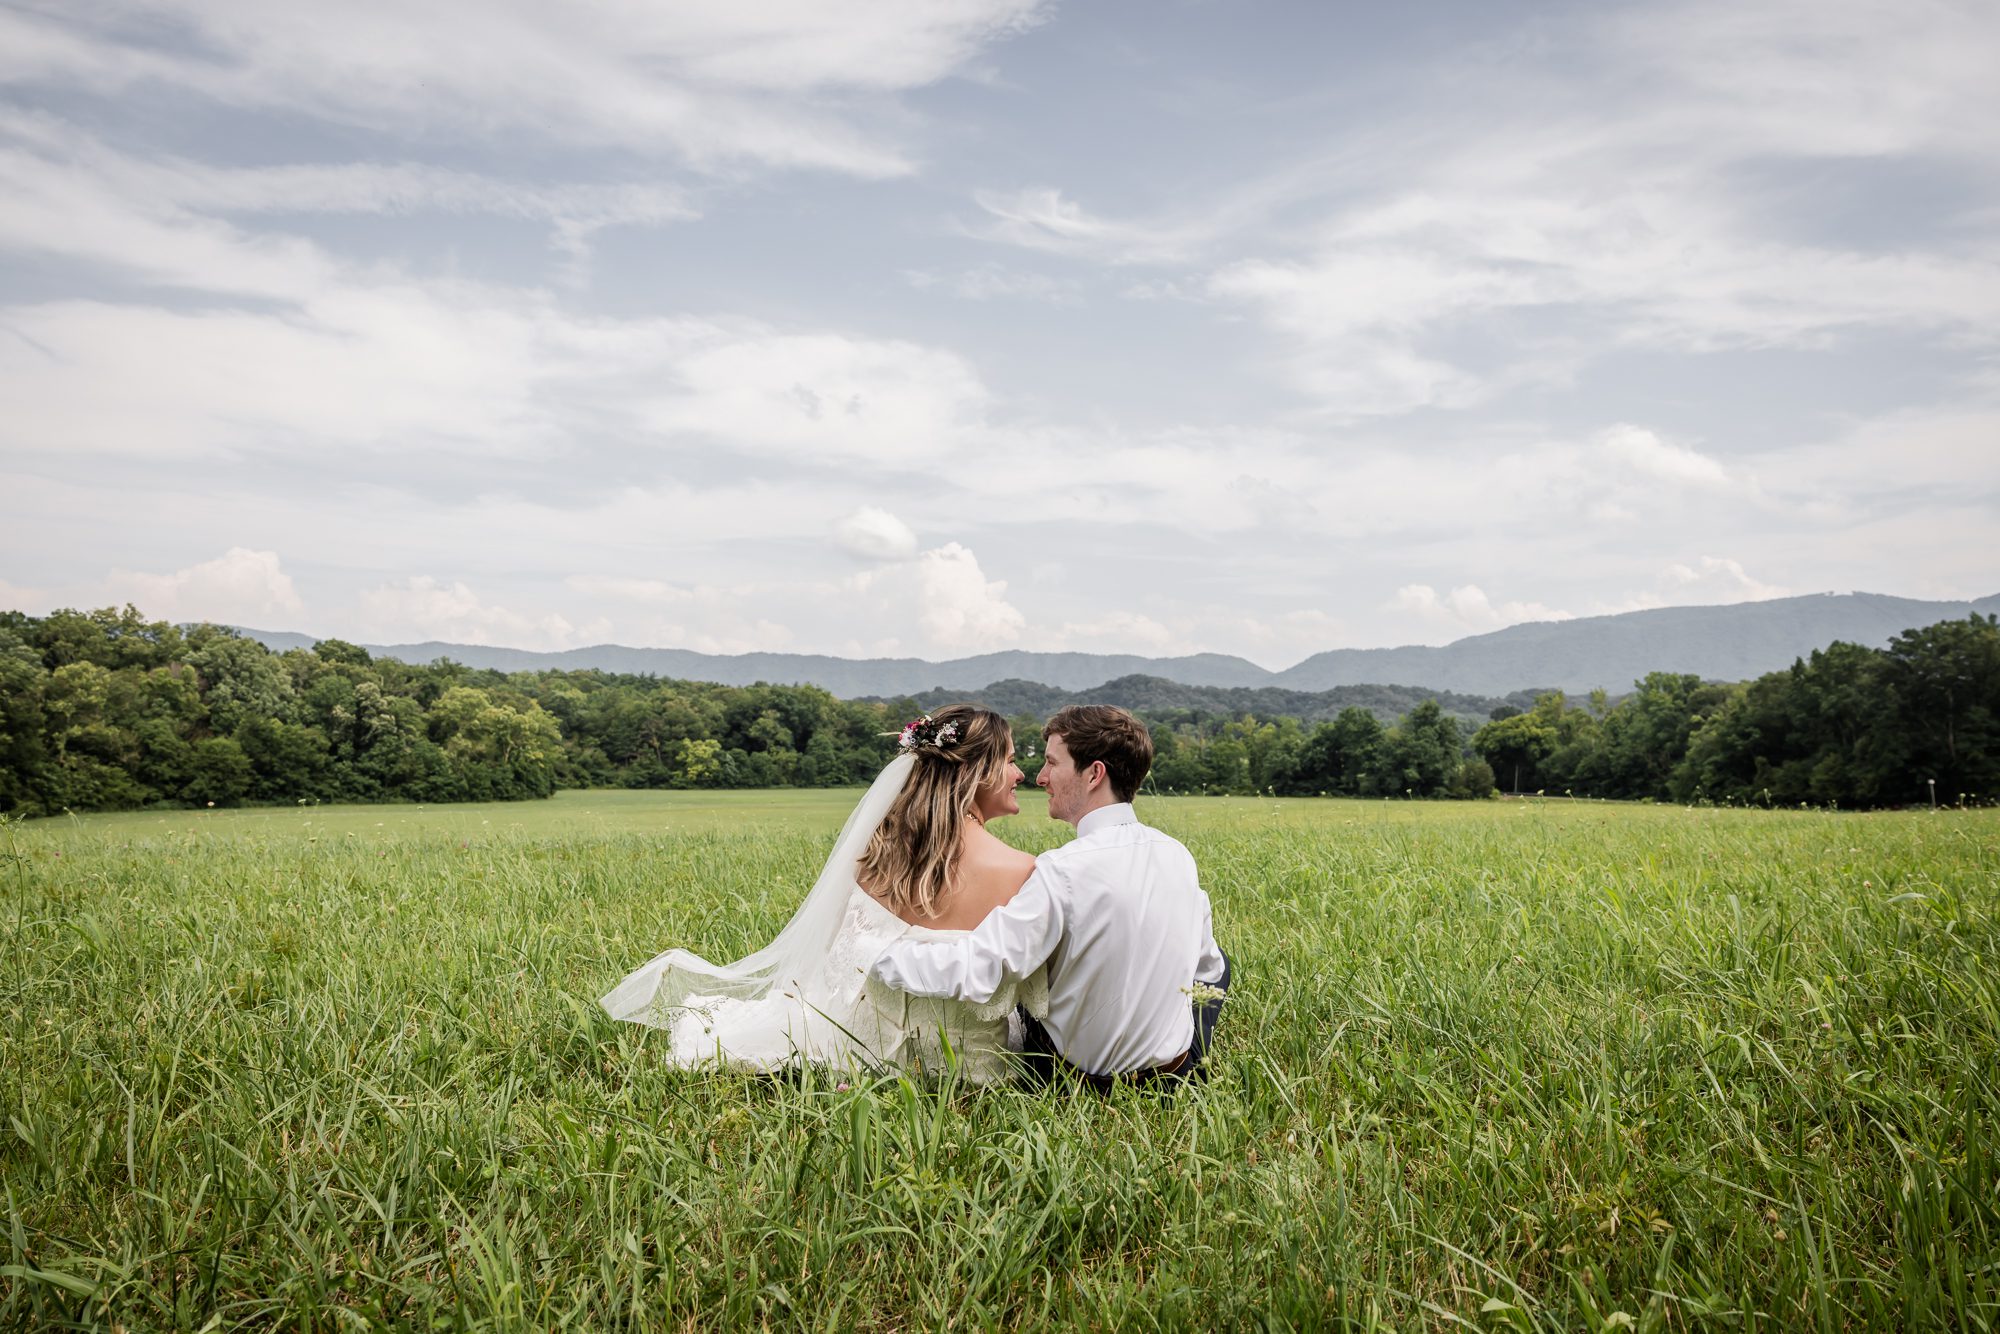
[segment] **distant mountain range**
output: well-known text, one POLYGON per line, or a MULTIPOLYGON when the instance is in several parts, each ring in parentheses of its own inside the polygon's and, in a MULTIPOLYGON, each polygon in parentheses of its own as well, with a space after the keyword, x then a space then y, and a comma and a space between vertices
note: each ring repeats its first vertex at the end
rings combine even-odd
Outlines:
MULTIPOLYGON (((912 658, 858 659, 779 653, 729 655, 607 645, 551 653, 438 642, 365 647, 373 654, 421 664, 444 656, 469 666, 507 671, 591 669, 732 684, 816 684, 843 698, 923 695, 931 690, 976 691, 999 682, 1028 682, 1074 692, 1129 676, 1155 677, 1189 686, 1267 688, 1312 693, 1358 684, 1392 685, 1497 697, 1532 688, 1626 691, 1649 671, 1667 670, 1732 682, 1764 674, 1837 640, 1881 647, 1903 630, 1978 613, 2000 614, 2000 593, 1972 602, 1924 601, 1864 593, 1831 593, 1721 606, 1670 607, 1564 621, 1528 623, 1439 646, 1329 650, 1276 673, 1234 655, 1208 654, 1179 657, 1007 651, 937 662, 912 658)), ((316 644, 313 636, 244 628, 241 632, 279 650, 316 644)))

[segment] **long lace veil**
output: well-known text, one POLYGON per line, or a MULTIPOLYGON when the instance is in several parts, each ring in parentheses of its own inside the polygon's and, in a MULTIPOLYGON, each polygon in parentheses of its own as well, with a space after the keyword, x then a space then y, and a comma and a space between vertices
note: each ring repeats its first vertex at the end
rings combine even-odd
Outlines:
POLYGON ((906 752, 891 760, 852 811, 811 891, 788 923, 769 944, 749 956, 726 965, 715 964, 684 950, 670 949, 634 971, 600 1001, 612 1019, 670 1028, 673 1009, 693 996, 759 999, 776 987, 809 975, 833 944, 855 883, 855 868, 870 839, 906 783, 916 759, 906 752))

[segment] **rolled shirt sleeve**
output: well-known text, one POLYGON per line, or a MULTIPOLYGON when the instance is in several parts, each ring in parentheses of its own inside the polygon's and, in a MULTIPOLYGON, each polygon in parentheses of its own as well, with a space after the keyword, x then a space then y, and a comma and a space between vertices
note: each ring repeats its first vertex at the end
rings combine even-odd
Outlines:
POLYGON ((986 1004, 1007 982, 1025 980, 1047 961, 1063 937, 1066 897, 1058 869, 1039 861, 1037 868, 1009 903, 991 911, 974 931, 953 940, 903 940, 891 945, 872 965, 869 975, 878 983, 912 995, 986 1004))

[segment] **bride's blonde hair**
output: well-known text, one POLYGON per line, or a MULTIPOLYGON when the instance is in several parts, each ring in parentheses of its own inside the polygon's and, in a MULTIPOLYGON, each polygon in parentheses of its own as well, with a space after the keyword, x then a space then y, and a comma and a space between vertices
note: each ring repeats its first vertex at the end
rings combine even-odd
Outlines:
POLYGON ((982 707, 961 704, 933 711, 913 748, 914 768, 859 859, 858 878, 868 890, 899 914, 939 916, 939 902, 950 883, 961 850, 964 818, 974 813, 977 793, 1004 783, 1012 747, 1011 729, 1003 716, 982 707))

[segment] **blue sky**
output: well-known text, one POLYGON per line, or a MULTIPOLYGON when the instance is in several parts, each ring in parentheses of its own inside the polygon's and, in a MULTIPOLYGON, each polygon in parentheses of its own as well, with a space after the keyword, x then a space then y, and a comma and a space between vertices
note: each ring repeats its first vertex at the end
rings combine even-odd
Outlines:
POLYGON ((431 638, 551 649, 593 643, 949 657, 1001 648, 1235 652, 1276 667, 1328 647, 1445 641, 1518 621, 1836 589, 1969 598, 2000 590, 2000 30, 1991 3, 1306 4, 1140 3, 402 4, 181 2, 0 5, 0 603, 31 609, 134 601, 150 613, 391 642, 431 638))

